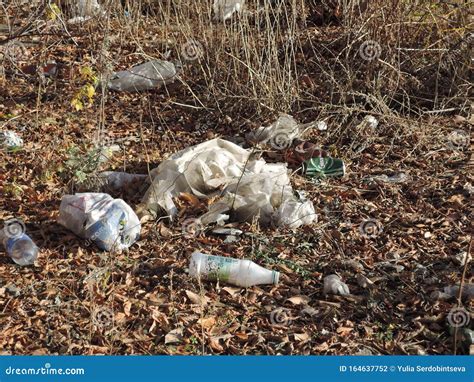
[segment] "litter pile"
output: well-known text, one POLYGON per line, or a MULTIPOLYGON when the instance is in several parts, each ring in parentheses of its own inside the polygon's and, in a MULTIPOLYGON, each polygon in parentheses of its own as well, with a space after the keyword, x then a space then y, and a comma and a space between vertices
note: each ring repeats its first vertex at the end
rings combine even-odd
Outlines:
POLYGON ((227 220, 238 221, 249 221, 258 216, 260 223, 268 225, 274 222, 279 226, 288 226, 293 229, 305 224, 311 224, 317 218, 312 202, 298 199, 294 194, 290 181, 286 163, 269 164, 262 159, 253 158, 252 152, 224 139, 214 139, 180 151, 160 164, 151 174, 152 184, 146 193, 139 208, 142 215, 156 216, 163 212, 170 216, 175 216, 178 211, 173 199, 184 193, 190 193, 199 198, 217 200, 210 207, 209 212, 199 218, 204 226, 211 223, 224 224, 227 220))

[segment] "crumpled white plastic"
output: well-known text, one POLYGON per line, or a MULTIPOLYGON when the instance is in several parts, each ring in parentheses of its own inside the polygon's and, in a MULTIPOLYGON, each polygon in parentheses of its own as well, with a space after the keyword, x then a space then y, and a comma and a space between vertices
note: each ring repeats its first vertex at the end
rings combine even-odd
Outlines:
POLYGON ((240 12, 243 8, 246 0, 215 0, 213 6, 214 13, 214 17, 216 20, 225 21, 230 18, 236 12, 240 12))
POLYGON ((73 17, 68 20, 68 24, 79 24, 87 21, 103 12, 101 7, 97 0, 76 0, 72 7, 72 13, 73 17))
POLYGON ((251 142, 270 145, 276 149, 285 149, 291 146, 293 140, 302 137, 306 131, 316 126, 316 123, 300 124, 291 116, 286 114, 281 114, 277 121, 270 125, 265 127, 260 127, 257 129, 248 133, 245 138, 251 142))
POLYGON ((4 148, 8 150, 12 150, 23 146, 23 141, 15 132, 11 131, 4 131, 0 132, 0 148, 4 148))
POLYGON ((140 234, 141 226, 140 222, 136 214, 127 203, 120 199, 113 199, 110 195, 102 193, 78 193, 74 195, 64 195, 61 202, 58 222, 79 236, 94 241, 99 248, 108 251, 116 250, 120 251, 129 247, 137 240, 140 234))
POLYGON ((332 294, 345 295, 349 295, 350 293, 348 285, 343 282, 340 278, 340 277, 334 274, 333 275, 329 275, 324 278, 324 283, 323 290, 324 294, 332 294))
POLYGON ((170 216, 176 215, 177 209, 173 199, 183 192, 194 194, 199 198, 207 199, 216 198, 207 213, 200 217, 201 223, 205 225, 215 222, 222 225, 226 220, 239 221, 250 221, 257 215, 262 224, 271 224, 296 228, 304 224, 310 224, 317 218, 313 205, 310 201, 300 201, 294 194, 290 181, 286 164, 267 164, 265 160, 252 158, 251 152, 231 142, 221 139, 214 139, 180 151, 164 161, 150 173, 152 184, 147 191, 139 208, 141 214, 154 216, 163 211, 170 216))

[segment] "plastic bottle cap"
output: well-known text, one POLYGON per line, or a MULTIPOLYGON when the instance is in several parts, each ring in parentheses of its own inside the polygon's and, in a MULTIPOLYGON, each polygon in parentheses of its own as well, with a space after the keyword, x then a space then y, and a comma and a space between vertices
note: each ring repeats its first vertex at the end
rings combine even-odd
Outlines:
POLYGON ((278 284, 279 280, 280 272, 274 271, 272 271, 272 284, 278 284))

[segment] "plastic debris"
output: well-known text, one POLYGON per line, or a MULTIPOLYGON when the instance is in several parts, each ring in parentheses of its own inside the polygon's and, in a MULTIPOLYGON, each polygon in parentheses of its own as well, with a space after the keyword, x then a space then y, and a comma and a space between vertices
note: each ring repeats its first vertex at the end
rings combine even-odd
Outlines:
POLYGON ((461 266, 464 266, 466 262, 470 262, 472 259, 471 255, 466 251, 462 251, 454 256, 452 258, 454 262, 461 266))
POLYGON ((379 122, 374 116, 368 115, 370 116, 366 116, 365 121, 367 122, 368 126, 374 129, 378 126, 379 122))
POLYGON ((350 295, 349 287, 343 282, 342 281, 339 276, 338 276, 334 274, 332 275, 327 276, 324 278, 324 282, 323 293, 326 294, 350 295))
POLYGON ((111 160, 115 153, 120 151, 120 146, 116 145, 112 145, 108 146, 101 146, 97 153, 97 167, 100 168, 104 168, 105 165, 111 160))
POLYGON ((91 240, 101 249, 108 251, 119 251, 130 247, 138 238, 140 234, 141 226, 139 219, 129 205, 120 199, 113 199, 110 195, 102 193, 79 193, 74 195, 67 195, 63 196, 60 207, 59 223, 69 229, 80 237, 91 240))
POLYGON ((319 121, 317 124, 317 129, 320 131, 326 131, 328 128, 328 126, 326 122, 324 121, 319 121))
POLYGON ((152 184, 147 191, 139 208, 139 214, 155 216, 164 211, 168 216, 175 216, 178 210, 173 200, 183 192, 192 194, 201 199, 214 200, 207 213, 200 217, 200 222, 204 225, 215 223, 222 225, 228 220, 240 222, 249 221, 258 216, 261 224, 267 225, 274 223, 279 226, 288 226, 294 229, 304 224, 311 224, 317 217, 311 201, 300 201, 294 194, 290 181, 286 164, 268 164, 262 159, 251 158, 251 152, 223 139, 214 139, 178 152, 163 162, 150 173, 152 184))
POLYGON ((213 5, 214 15, 214 20, 225 21, 231 18, 234 13, 239 13, 243 8, 246 0, 215 0, 213 5))
POLYGON ((128 92, 143 91, 160 88, 164 85, 174 82, 178 75, 180 67, 169 61, 157 60, 153 60, 137 66, 135 66, 128 70, 114 73, 114 74, 108 83, 108 88, 115 91, 123 91, 128 92))
POLYGON ((217 227, 212 230, 212 233, 219 235, 229 235, 238 236, 242 235, 243 231, 233 228, 217 227))
POLYGON ((386 174, 370 176, 364 180, 369 183, 374 181, 378 182, 387 183, 393 183, 393 184, 406 182, 409 178, 405 173, 402 172, 389 176, 385 175, 386 174))
POLYGON ((312 122, 307 124, 299 124, 291 115, 283 114, 272 124, 266 127, 260 127, 254 131, 249 132, 246 137, 250 142, 270 145, 276 149, 286 149, 290 147, 295 139, 303 137, 305 133, 314 127, 316 123, 312 122))
POLYGON ((114 190, 121 190, 129 188, 135 184, 142 183, 147 177, 147 175, 139 174, 131 174, 124 172, 106 171, 98 174, 98 179, 99 183, 102 187, 114 190))
POLYGON ((302 164, 302 163, 313 158, 328 157, 328 153, 319 146, 311 142, 307 141, 296 141, 296 146, 293 150, 288 150, 285 154, 285 159, 288 163, 297 165, 299 168, 302 164))
POLYGON ((322 178, 331 177, 341 177, 345 175, 345 162, 341 159, 329 157, 319 157, 317 158, 312 158, 304 162, 304 174, 310 177, 322 178))
POLYGON ((243 260, 217 256, 208 255, 198 252, 194 252, 191 256, 189 270, 190 277, 201 278, 208 280, 216 280, 243 287, 248 287, 263 284, 278 284, 280 272, 268 270, 260 266, 249 260, 243 260))
POLYGON ((102 9, 100 5, 97 0, 76 0, 75 4, 72 7, 72 12, 73 18, 68 19, 67 23, 72 25, 77 24, 83 23, 100 14, 103 13, 102 9))
POLYGON ((26 233, 22 232, 16 235, 7 235, 4 231, 0 231, 0 242, 2 242, 9 257, 18 265, 23 266, 33 265, 38 256, 39 250, 35 243, 33 241, 26 233))
POLYGON ((4 148, 9 151, 13 151, 19 149, 24 146, 23 145, 23 141, 15 132, 11 131, 7 130, 9 131, 4 131, 0 132, 0 146, 4 148))
POLYGON ((75 6, 75 15, 78 16, 93 16, 101 12, 101 7, 97 0, 77 0, 75 6))

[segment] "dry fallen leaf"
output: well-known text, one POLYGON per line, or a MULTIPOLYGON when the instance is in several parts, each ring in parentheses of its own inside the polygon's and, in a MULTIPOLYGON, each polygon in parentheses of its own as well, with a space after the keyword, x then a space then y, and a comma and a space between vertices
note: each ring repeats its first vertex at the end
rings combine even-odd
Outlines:
POLYGON ((195 304, 205 306, 207 305, 208 300, 206 296, 201 296, 191 291, 187 290, 186 289, 186 294, 190 301, 195 304))
POLYGON ((214 337, 210 337, 209 340, 209 345, 214 351, 221 352, 224 350, 222 346, 220 345, 219 340, 218 338, 214 337))
POLYGON ((342 326, 338 328, 337 328, 336 332, 342 336, 346 336, 354 329, 351 327, 346 327, 342 326))
POLYGON ((132 305, 130 301, 126 301, 125 303, 124 301, 124 312, 127 317, 130 316, 130 312, 131 308, 132 305))
POLYGON ((302 332, 304 333, 295 333, 294 336, 295 340, 298 341, 307 341, 312 337, 306 332, 302 332))
POLYGON ((208 330, 209 329, 213 327, 215 325, 216 321, 215 317, 214 317, 210 316, 212 317, 203 318, 199 319, 198 322, 203 328, 208 330))
POLYGON ((233 297, 237 295, 238 294, 240 294, 241 290, 240 288, 228 287, 221 288, 228 293, 233 297))
POLYGON ((298 295, 287 299, 287 301, 288 301, 295 305, 299 305, 303 304, 306 305, 310 302, 310 298, 307 296, 302 295, 298 295))
POLYGON ((182 328, 178 328, 169 332, 165 337, 165 344, 167 344, 178 343, 182 341, 182 334, 183 330, 182 328))

